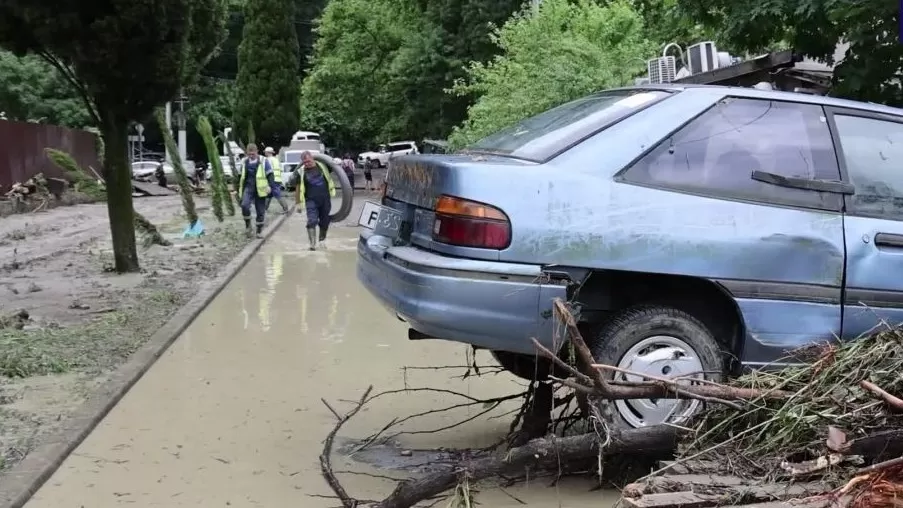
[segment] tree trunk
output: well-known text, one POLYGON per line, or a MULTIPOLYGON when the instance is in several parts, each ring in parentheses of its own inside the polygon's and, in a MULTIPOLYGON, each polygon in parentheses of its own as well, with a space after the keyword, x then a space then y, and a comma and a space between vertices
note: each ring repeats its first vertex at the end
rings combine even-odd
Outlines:
MULTIPOLYGON (((562 464, 593 458, 599 451, 599 436, 595 433, 560 438, 556 437, 536 439, 521 447, 511 449, 502 454, 489 456, 462 463, 453 470, 427 475, 422 478, 402 481, 388 497, 372 506, 372 508, 410 508, 420 501, 428 499, 454 487, 464 475, 473 482, 502 474, 515 476, 529 467, 531 471, 553 470, 562 464)), ((677 429, 661 425, 649 427, 612 432, 603 451, 603 455, 628 453, 637 455, 672 451, 676 445, 677 429)))
POLYGON ((140 271, 136 242, 132 194, 131 171, 128 163, 127 146, 127 122, 106 118, 103 122, 102 133, 105 143, 103 175, 107 191, 107 201, 116 273, 123 273, 140 271))

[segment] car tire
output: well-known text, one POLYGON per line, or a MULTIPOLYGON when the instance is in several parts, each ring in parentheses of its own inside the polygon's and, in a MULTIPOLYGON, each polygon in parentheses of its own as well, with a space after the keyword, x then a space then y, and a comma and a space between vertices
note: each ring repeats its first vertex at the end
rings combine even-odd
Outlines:
MULTIPOLYGON (((724 354, 713 334, 702 322, 682 310, 662 305, 641 305, 622 310, 599 327, 597 334, 591 338, 588 345, 596 362, 653 376, 670 377, 695 373, 715 382, 722 380, 725 367, 724 354)), ((617 428, 634 428, 658 425, 666 422, 680 424, 704 408, 700 400, 653 400, 601 401, 600 406, 602 416, 617 428)), ((640 376, 629 376, 611 371, 602 371, 605 378, 611 380, 641 381, 640 376)))
POLYGON ((341 221, 347 218, 353 206, 353 191, 350 187, 350 182, 345 172, 329 157, 318 153, 314 155, 314 159, 319 161, 326 165, 332 173, 332 178, 339 180, 342 203, 338 210, 330 215, 330 221, 333 222, 341 221))

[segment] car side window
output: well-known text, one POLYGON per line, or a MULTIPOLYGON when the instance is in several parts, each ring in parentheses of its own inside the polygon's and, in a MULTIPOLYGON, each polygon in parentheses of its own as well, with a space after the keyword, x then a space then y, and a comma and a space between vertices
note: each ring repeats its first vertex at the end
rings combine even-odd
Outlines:
POLYGON ((834 114, 834 120, 848 175, 855 188, 855 193, 847 199, 847 212, 853 215, 863 215, 894 220, 903 220, 903 169, 900 164, 903 159, 903 123, 841 114, 834 114))
POLYGON ((834 180, 840 179, 832 138, 822 107, 817 105, 746 98, 726 98, 667 138, 623 174, 621 180, 648 186, 683 191, 720 198, 737 199, 781 205, 817 208, 840 209, 840 196, 833 194, 782 186, 751 179, 752 172, 758 170, 786 177, 834 180))

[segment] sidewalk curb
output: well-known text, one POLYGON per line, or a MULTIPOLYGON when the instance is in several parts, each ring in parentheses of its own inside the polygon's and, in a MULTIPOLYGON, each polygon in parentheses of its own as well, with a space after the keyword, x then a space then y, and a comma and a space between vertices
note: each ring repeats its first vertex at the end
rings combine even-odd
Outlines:
POLYGON ((84 440, 168 348, 247 263, 291 215, 278 215, 264 233, 263 240, 254 240, 242 249, 220 272, 215 278, 202 286, 199 291, 156 332, 122 365, 113 372, 108 382, 99 388, 75 411, 65 419, 62 428, 49 436, 9 471, 0 476, 0 508, 21 508, 56 471, 73 450, 84 440))

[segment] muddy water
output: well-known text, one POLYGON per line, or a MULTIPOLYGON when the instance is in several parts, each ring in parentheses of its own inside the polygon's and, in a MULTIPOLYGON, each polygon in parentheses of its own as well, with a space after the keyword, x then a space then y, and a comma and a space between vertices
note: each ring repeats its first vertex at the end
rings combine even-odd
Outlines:
MULTIPOLYGON (((427 386, 448 388, 481 398, 517 392, 522 388, 510 375, 458 379, 463 370, 405 370, 401 368, 467 364, 466 347, 442 342, 408 342, 404 325, 388 314, 359 286, 355 276, 356 228, 336 226, 326 252, 307 252, 303 221, 293 216, 120 403, 28 504, 29 508, 140 506, 190 507, 205 506, 326 507, 338 505, 331 492, 320 476, 318 454, 336 419, 319 399, 327 398, 338 411, 346 411, 371 383, 375 391, 427 386)), ((393 483, 361 473, 404 477, 441 458, 439 454, 404 450, 488 446, 507 431, 508 418, 483 418, 438 434, 405 434, 391 443, 349 455, 336 452, 333 460, 343 482, 350 494, 361 499, 379 499, 390 491, 393 483)), ((523 506, 513 496, 533 506, 608 507, 617 499, 613 492, 591 492, 588 481, 571 480, 549 489, 547 479, 501 490, 488 486, 481 488, 476 500, 491 507, 523 506)), ((336 445, 346 452, 394 418, 461 402, 452 396, 421 392, 382 397, 367 407, 343 429, 336 445)), ((480 405, 410 421, 402 430, 421 431, 447 426, 484 409, 480 405)), ((488 356, 477 356, 481 364, 491 364, 488 356)))

